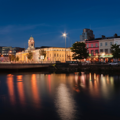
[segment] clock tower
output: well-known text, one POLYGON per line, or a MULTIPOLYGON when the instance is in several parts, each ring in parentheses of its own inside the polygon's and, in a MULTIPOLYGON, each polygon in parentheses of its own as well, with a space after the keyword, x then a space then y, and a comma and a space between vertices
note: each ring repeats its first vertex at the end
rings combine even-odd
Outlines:
POLYGON ((28 50, 34 50, 35 49, 35 45, 34 38, 31 36, 28 41, 28 50))

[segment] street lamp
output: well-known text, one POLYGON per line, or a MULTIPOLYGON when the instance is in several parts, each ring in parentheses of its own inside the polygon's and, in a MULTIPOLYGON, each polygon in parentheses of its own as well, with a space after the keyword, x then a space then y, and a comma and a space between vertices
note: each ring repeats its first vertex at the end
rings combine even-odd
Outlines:
POLYGON ((62 36, 65 37, 65 63, 66 61, 66 40, 67 34, 65 33, 64 32, 62 36))

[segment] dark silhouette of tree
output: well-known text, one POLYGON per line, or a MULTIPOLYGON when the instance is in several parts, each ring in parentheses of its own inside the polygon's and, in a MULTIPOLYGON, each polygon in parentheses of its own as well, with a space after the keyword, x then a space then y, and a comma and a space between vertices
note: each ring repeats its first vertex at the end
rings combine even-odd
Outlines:
POLYGON ((116 59, 120 58, 120 48, 119 47, 120 45, 114 44, 111 46, 111 52, 113 56, 113 58, 118 58, 116 59))
POLYGON ((73 59, 83 59, 88 57, 89 55, 88 50, 87 52, 86 44, 84 43, 77 42, 73 44, 71 48, 72 53, 73 51, 73 57, 72 55, 73 59))
POLYGON ((30 50, 27 55, 28 60, 31 60, 33 56, 33 54, 30 50))
POLYGON ((9 59, 10 61, 14 61, 15 59, 15 55, 11 54, 13 55, 9 55, 9 59))
POLYGON ((17 55, 16 60, 17 61, 19 61, 19 57, 17 55))

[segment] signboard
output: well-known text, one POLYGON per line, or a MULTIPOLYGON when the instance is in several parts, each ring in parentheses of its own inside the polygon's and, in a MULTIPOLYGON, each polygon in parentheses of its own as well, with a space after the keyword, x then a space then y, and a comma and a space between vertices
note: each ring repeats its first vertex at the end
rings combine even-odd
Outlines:
POLYGON ((107 55, 101 56, 103 55, 99 56, 104 58, 109 57, 113 57, 113 55, 107 55))

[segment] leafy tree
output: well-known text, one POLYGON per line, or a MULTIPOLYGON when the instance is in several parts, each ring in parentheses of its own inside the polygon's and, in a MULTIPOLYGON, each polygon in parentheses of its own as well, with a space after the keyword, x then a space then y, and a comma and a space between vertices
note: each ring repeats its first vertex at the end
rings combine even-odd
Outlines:
POLYGON ((33 56, 33 54, 30 50, 27 55, 28 60, 31 60, 33 56))
POLYGON ((46 56, 46 51, 42 50, 39 51, 39 56, 42 55, 44 56, 44 60, 46 56))
POLYGON ((117 58, 116 59, 120 58, 120 48, 119 47, 120 45, 114 44, 111 46, 111 52, 113 56, 113 58, 117 58))
POLYGON ((19 61, 19 57, 17 55, 16 60, 17 61, 19 61))
POLYGON ((86 44, 84 43, 77 42, 73 44, 71 48, 72 53, 73 51, 73 57, 72 55, 73 59, 83 59, 88 57, 89 55, 89 53, 87 51, 86 44))
POLYGON ((10 61, 14 61, 15 59, 15 55, 11 54, 13 55, 9 55, 9 59, 10 61))

